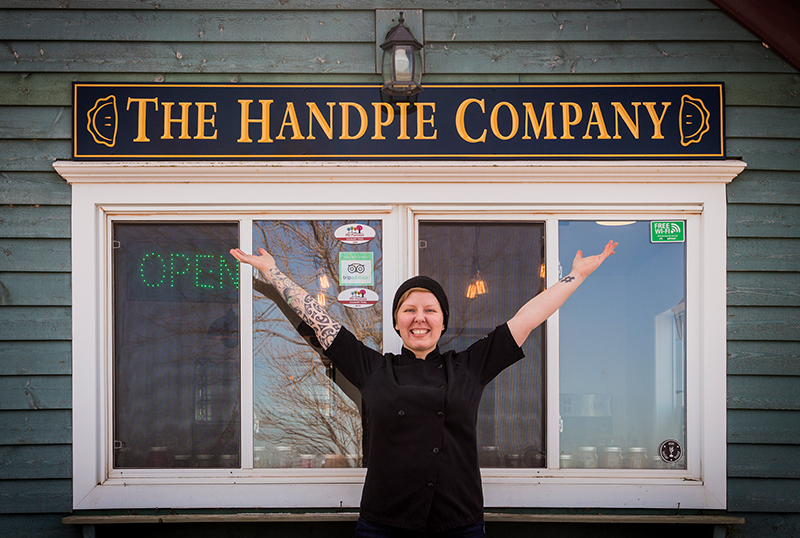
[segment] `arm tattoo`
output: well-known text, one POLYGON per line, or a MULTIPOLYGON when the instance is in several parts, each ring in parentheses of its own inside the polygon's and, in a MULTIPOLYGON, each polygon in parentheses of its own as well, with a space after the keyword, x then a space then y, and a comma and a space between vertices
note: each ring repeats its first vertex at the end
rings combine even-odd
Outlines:
POLYGON ((313 297, 276 268, 271 268, 266 275, 270 282, 284 298, 291 308, 314 330, 319 341, 323 348, 327 349, 336 337, 341 327, 313 297))
POLYGON ((561 279, 561 282, 568 283, 569 283, 575 280, 575 277, 569 275, 561 279))

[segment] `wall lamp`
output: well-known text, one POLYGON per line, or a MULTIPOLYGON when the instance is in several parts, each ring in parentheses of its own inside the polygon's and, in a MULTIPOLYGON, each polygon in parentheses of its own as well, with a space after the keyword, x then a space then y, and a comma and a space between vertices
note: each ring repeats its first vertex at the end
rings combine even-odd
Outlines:
POLYGON ((403 12, 400 12, 398 23, 387 32, 385 40, 380 46, 383 50, 382 67, 383 84, 381 90, 385 94, 389 96, 391 100, 408 99, 422 91, 421 82, 423 68, 421 54, 422 45, 414 36, 410 29, 404 25, 403 12))

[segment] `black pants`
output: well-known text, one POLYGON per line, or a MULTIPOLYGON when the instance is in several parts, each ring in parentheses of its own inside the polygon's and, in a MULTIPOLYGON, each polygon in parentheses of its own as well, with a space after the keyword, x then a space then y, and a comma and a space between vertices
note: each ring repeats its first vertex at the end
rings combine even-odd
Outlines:
POLYGON ((485 526, 483 521, 474 524, 445 531, 435 532, 414 531, 395 527, 372 523, 359 518, 355 534, 355 538, 485 538, 485 526))

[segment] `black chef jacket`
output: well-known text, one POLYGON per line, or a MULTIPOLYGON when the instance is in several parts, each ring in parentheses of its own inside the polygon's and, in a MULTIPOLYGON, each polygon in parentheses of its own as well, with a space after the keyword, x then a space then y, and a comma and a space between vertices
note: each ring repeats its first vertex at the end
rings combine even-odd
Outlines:
POLYGON ((478 408, 483 388, 504 369, 525 356, 511 334, 507 324, 503 324, 462 352, 449 351, 440 355, 438 347, 422 361, 404 347, 400 356, 390 353, 382 354, 365 346, 343 327, 325 353, 342 373, 360 390, 367 409, 367 431, 369 451, 368 469, 361 502, 361 517, 371 522, 419 531, 437 532, 475 523, 483 518, 483 500, 476 434, 478 408))

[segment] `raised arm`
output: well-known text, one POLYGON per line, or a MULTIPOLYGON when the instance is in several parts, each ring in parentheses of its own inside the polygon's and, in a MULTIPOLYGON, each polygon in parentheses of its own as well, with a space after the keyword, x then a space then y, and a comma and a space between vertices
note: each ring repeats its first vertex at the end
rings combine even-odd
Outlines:
POLYGON ((524 343, 531 331, 537 327, 556 311, 587 277, 609 256, 613 254, 617 243, 609 241, 602 253, 584 258, 580 249, 574 258, 572 271, 551 287, 538 294, 521 307, 517 313, 507 322, 512 335, 519 346, 524 343))
POLYGON ((257 255, 248 254, 237 248, 229 251, 235 258, 242 263, 250 264, 261 272, 269 283, 278 291, 288 304, 314 331, 323 348, 327 349, 336 337, 341 327, 314 298, 280 271, 277 267, 274 258, 264 249, 260 248, 257 255))

